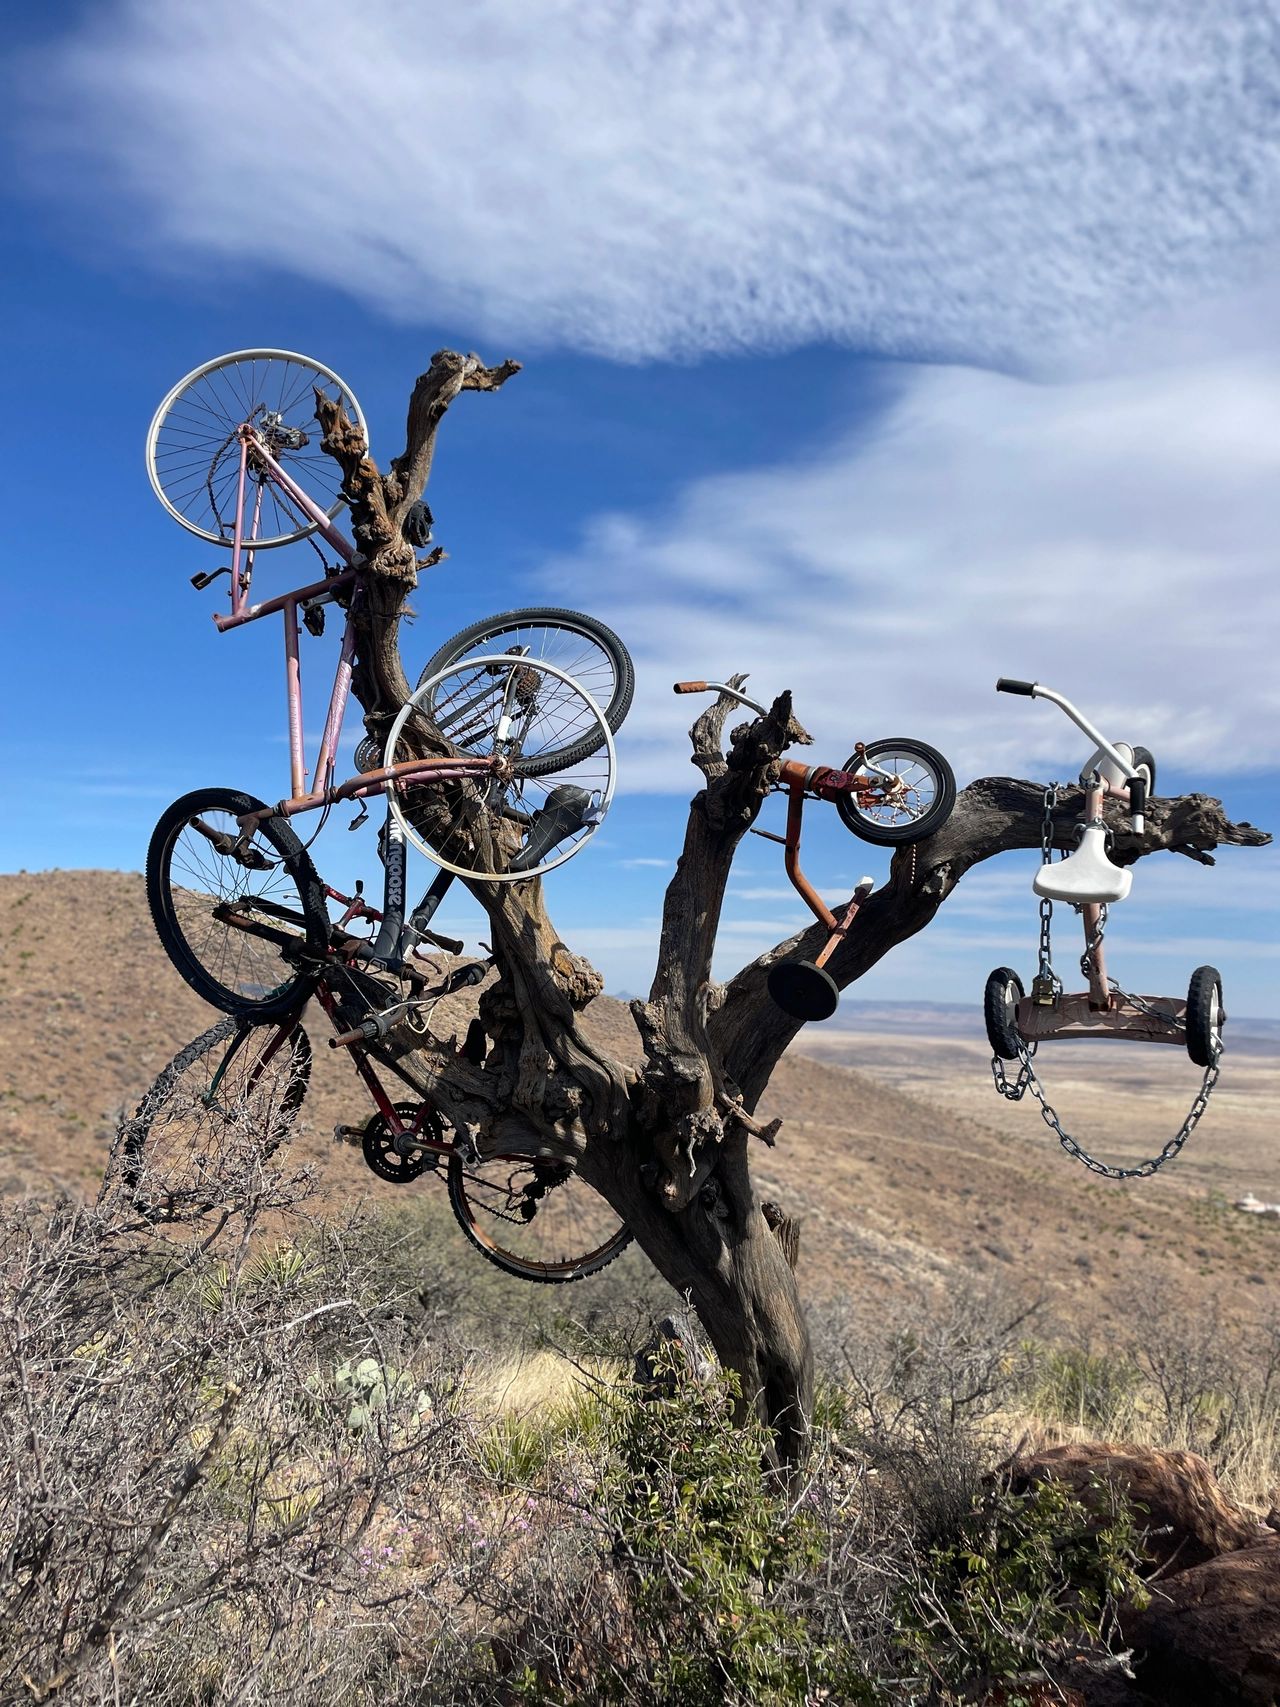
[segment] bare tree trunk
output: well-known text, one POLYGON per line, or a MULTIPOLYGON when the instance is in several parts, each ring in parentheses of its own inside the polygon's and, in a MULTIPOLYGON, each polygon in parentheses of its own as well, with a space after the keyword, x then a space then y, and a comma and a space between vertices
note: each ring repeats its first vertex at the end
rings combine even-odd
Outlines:
MULTIPOLYGON (((819 924, 772 949, 720 987, 710 974, 723 899, 735 850, 774 784, 781 752, 810 738, 794 720, 789 693, 722 739, 733 701, 723 696, 697 719, 690 736, 703 783, 691 802, 682 851, 665 899, 654 980, 647 1000, 631 1003, 646 1058, 642 1071, 602 1054, 579 1025, 581 1011, 603 987, 598 972, 564 945, 546 912, 541 883, 467 884, 488 912, 499 977, 481 996, 480 1015, 490 1042, 482 1065, 466 1060, 447 1043, 394 1032, 376 1047, 486 1152, 520 1150, 563 1157, 619 1212, 665 1279, 691 1301, 721 1360, 741 1378, 741 1411, 758 1413, 772 1428, 777 1464, 793 1472, 806 1457, 814 1362, 795 1276, 800 1227, 755 1193, 747 1151, 753 1141, 773 1143, 778 1123, 762 1126, 753 1113, 777 1062, 800 1027, 766 995, 767 970, 779 957, 815 955, 827 935, 819 924)), ((342 467, 357 543, 369 566, 367 597, 355 613, 359 650, 353 686, 370 733, 381 741, 410 692, 398 651, 398 623, 421 566, 399 529, 429 475, 439 424, 462 390, 495 391, 519 369, 515 362, 488 369, 476 357, 443 351, 416 383, 409 409, 405 450, 383 476, 369 458, 362 436, 335 403, 317 398, 325 446, 342 467)), ((1004 850, 1040 846, 1044 790, 1034 783, 987 777, 963 790, 950 819, 934 837, 896 853, 889 882, 863 905, 852 930, 826 966, 842 990, 929 922, 967 870, 1004 850)), ((1222 844, 1257 846, 1271 838, 1247 825, 1228 822, 1219 803, 1199 795, 1151 802, 1140 838, 1116 821, 1116 858, 1123 864, 1164 848, 1204 852, 1222 844)), ((1078 791, 1063 790, 1055 815, 1055 845, 1067 846, 1079 817, 1078 791)), ((419 718, 404 732, 414 754, 448 750, 437 732, 419 718)))

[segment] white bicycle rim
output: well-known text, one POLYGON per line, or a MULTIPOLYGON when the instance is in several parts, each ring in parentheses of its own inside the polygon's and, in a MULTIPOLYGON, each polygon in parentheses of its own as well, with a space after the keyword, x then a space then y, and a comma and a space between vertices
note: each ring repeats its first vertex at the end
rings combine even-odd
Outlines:
MULTIPOLYGON (((616 751, 612 733, 597 703, 571 675, 555 666, 531 660, 520 660, 530 667, 555 677, 575 689, 592 713, 601 732, 607 763, 607 782, 602 794, 599 821, 569 848, 528 871, 488 873, 448 861, 425 841, 404 814, 396 787, 390 782, 384 785, 391 812, 407 838, 434 864, 458 876, 486 882, 517 882, 539 877, 561 865, 578 853, 595 834, 607 813, 613 797, 617 774, 616 751)), ((511 663, 510 656, 500 654, 476 658, 470 656, 464 664, 453 664, 438 672, 420 685, 398 715, 389 733, 383 761, 386 766, 391 764, 398 739, 410 716, 437 684, 460 669, 472 670, 481 665, 511 663)), ((534 780, 544 784, 552 779, 539 778, 534 780)))
MULTIPOLYGON (((351 404, 358 424, 367 441, 367 426, 357 398, 341 377, 326 365, 299 353, 276 349, 248 349, 229 353, 202 364, 179 381, 163 399, 151 421, 146 440, 145 457, 149 481, 156 496, 171 516, 188 531, 212 543, 225 547, 231 544, 226 537, 199 526, 183 515, 170 500, 159 478, 155 455, 159 434, 169 412, 185 390, 207 375, 232 364, 260 360, 281 360, 299 363, 332 381, 351 404)), ((315 532, 318 524, 305 523, 292 533, 251 541, 254 550, 270 549, 302 539, 315 532)), ((326 511, 332 520, 345 505, 345 499, 339 498, 326 511)))

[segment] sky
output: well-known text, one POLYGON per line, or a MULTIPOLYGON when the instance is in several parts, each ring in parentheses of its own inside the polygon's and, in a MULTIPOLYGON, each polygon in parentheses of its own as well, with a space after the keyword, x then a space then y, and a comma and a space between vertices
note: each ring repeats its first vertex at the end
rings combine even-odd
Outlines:
MULTIPOLYGON (((498 396, 463 396, 445 423, 429 496, 448 561, 421 582, 404 648, 409 673, 461 625, 514 606, 555 603, 594 612, 621 633, 637 662, 637 703, 620 734, 617 804, 588 850, 547 879, 552 917, 616 990, 648 990, 662 898, 698 774, 688 765, 689 704, 669 684, 743 669, 762 698, 790 686, 819 760, 840 764, 858 740, 911 735, 946 751, 958 774, 1072 778, 1088 753, 1050 705, 993 694, 997 674, 1039 679, 1070 695, 1113 735, 1154 749, 1163 793, 1208 791, 1241 820, 1278 823, 1276 522, 1280 522, 1280 76, 1280 18, 1272 4, 1051 0, 1023 9, 936 0, 895 8, 735 0, 504 0, 182 4, 177 0, 56 1, 9 22, 5 60, 2 319, 7 383, 3 771, 19 804, 0 820, 0 869, 141 868, 152 824, 170 799, 203 782, 278 798, 288 783, 279 631, 265 623, 221 636, 189 578, 220 560, 155 503, 141 454, 151 412, 175 379, 208 358, 245 346, 297 349, 334 367, 361 400, 377 459, 396 454, 411 382, 442 345, 526 364, 498 396)), ((1228 848, 1210 871, 1168 854, 1144 862, 1110 929, 1112 968, 1129 988, 1178 995, 1199 962, 1219 965, 1233 1012, 1280 1016, 1280 856, 1228 848)), ((967 876, 928 932, 897 950, 850 992, 860 1000, 973 1002, 995 964, 1033 970, 1033 855, 1007 855, 967 876)), ((771 843, 748 839, 734 866, 715 971, 723 976, 806 922, 771 843)), ((887 870, 887 856, 811 810, 804 865, 831 900, 887 870)), ((340 814, 313 849, 326 878, 380 887, 372 831, 349 837, 340 814)), ((304 544, 264 559, 254 589, 270 594, 314 577, 304 544)), ((310 731, 328 694, 333 635, 303 653, 310 731)), ((484 915, 458 893, 439 922, 476 943, 484 915)))

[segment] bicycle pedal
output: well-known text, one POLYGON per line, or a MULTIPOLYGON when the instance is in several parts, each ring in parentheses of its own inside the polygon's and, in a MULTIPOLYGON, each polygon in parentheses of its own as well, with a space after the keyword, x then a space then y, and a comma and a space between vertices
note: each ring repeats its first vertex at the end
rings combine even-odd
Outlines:
POLYGON ((350 1126, 343 1123, 336 1123, 333 1132, 334 1141, 359 1147, 363 1144, 364 1134, 363 1128, 350 1126))

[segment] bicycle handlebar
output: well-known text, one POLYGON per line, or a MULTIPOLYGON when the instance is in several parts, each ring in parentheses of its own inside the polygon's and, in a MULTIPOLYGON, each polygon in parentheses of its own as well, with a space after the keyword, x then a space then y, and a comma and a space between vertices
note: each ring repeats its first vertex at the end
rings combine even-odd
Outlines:
POLYGON ((767 716, 766 708, 744 694, 740 690, 725 683, 700 680, 673 683, 673 691, 678 694, 710 692, 728 696, 761 716, 767 716))
MULTIPOLYGON (((1032 683, 1001 677, 996 682, 996 691, 1032 696, 1047 700, 1056 705, 1096 746, 1118 769, 1127 782, 1131 782, 1139 775, 1134 768, 1068 698, 1038 683, 1032 683)), ((1135 827, 1141 828, 1140 813, 1135 821, 1135 827)))

